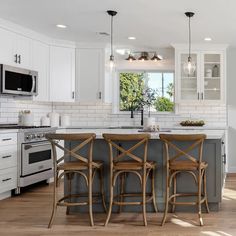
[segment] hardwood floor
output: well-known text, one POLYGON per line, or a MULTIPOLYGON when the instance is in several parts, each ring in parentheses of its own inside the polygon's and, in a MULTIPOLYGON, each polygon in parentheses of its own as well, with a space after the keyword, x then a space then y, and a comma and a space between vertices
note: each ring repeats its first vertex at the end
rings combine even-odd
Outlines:
POLYGON ((58 236, 78 236, 82 235, 91 236, 103 236, 110 235, 114 236, 123 235, 147 236, 162 235, 180 235, 182 236, 187 235, 226 236, 232 236, 236 235, 236 176, 229 176, 227 180, 220 212, 214 212, 203 215, 205 226, 201 227, 197 226, 198 222, 197 214, 185 213, 179 213, 167 218, 167 223, 162 228, 160 225, 162 213, 154 214, 156 213, 148 214, 148 227, 142 226, 142 214, 130 213, 112 214, 111 221, 107 227, 102 227, 106 217, 106 214, 95 214, 94 218, 96 226, 92 227, 89 226, 89 216, 84 214, 72 215, 65 215, 65 208, 59 207, 52 229, 47 229, 47 225, 51 214, 52 186, 39 185, 30 189, 18 196, 0 201, 0 236, 47 236, 51 235, 58 236))

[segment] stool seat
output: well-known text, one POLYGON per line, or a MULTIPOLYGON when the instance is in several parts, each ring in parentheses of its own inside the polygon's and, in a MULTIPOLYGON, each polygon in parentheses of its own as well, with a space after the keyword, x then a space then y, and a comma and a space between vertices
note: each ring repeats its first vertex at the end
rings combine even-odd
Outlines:
MULTIPOLYGON (((170 170, 178 170, 193 171, 198 169, 199 165, 199 163, 186 160, 182 160, 184 161, 176 161, 170 162, 169 167, 170 170)), ((206 169, 208 165, 206 162, 202 162, 201 164, 200 162, 200 169, 206 169)))
MULTIPOLYGON (((89 168, 89 167, 88 163, 81 162, 77 162, 73 161, 75 162, 63 163, 59 164, 57 168, 59 169, 57 170, 72 171, 81 170, 85 170, 89 168)), ((92 166, 92 168, 101 168, 103 164, 103 161, 93 161, 92 166)))
MULTIPOLYGON (((115 163, 113 167, 116 170, 141 170, 143 167, 143 163, 141 163, 133 161, 123 161, 121 162, 115 163)), ((145 165, 147 169, 154 169, 156 165, 156 163, 151 161, 147 161, 145 165)))

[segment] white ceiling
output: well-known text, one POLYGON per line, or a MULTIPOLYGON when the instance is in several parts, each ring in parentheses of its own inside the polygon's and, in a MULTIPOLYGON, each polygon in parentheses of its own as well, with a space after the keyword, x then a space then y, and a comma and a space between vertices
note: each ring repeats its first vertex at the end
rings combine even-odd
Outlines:
POLYGON ((81 42, 109 42, 109 37, 97 35, 97 32, 109 32, 110 28, 110 18, 105 11, 110 9, 118 11, 118 15, 114 19, 114 40, 116 45, 132 45, 135 47, 167 47, 172 43, 187 43, 187 36, 188 30, 187 25, 188 21, 184 13, 186 11, 192 11, 196 13, 192 20, 192 39, 193 43, 208 43, 203 40, 206 37, 212 37, 212 43, 224 43, 236 46, 236 13, 235 15, 236 4, 236 0, 0 0, 0 18, 6 19, 21 25, 56 38, 65 39, 81 42), (68 25, 68 29, 59 29, 54 26, 57 24, 63 24, 68 25), (137 38, 134 42, 127 39, 128 36, 134 36, 137 38))

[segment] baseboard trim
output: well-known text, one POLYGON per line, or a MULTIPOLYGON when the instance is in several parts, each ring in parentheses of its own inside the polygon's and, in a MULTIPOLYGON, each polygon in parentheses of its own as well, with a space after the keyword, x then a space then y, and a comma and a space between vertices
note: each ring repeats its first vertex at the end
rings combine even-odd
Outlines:
POLYGON ((236 167, 228 167, 228 169, 227 173, 236 173, 236 167))

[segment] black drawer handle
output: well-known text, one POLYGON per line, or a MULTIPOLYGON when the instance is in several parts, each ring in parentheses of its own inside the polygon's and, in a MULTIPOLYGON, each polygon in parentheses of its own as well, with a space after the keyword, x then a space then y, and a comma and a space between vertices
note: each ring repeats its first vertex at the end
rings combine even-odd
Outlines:
POLYGON ((3 179, 2 182, 5 182, 11 180, 13 178, 5 178, 7 179, 3 179))
POLYGON ((2 156, 2 159, 10 158, 12 155, 5 155, 7 156, 2 156))
POLYGON ((9 141, 13 139, 11 138, 6 138, 2 139, 2 141, 9 141))

